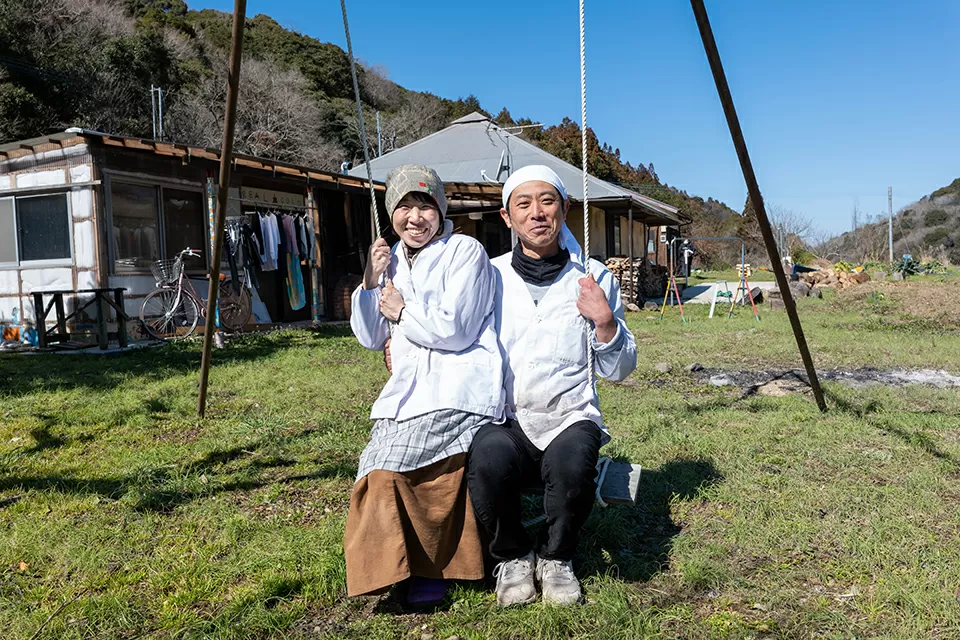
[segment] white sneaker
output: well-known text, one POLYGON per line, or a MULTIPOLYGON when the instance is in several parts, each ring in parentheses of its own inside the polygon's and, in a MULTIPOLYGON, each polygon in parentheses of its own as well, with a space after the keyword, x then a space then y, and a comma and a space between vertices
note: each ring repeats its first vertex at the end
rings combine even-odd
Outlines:
POLYGON ((537 595, 534 579, 534 566, 536 562, 536 555, 531 552, 523 557, 499 563, 495 568, 493 574, 497 580, 496 585, 497 605, 504 607, 535 602, 537 595))
POLYGON ((575 604, 580 600, 581 594, 580 584, 574 573, 571 561, 551 560, 539 558, 536 567, 536 577, 540 583, 544 602, 552 604, 569 605, 575 604))

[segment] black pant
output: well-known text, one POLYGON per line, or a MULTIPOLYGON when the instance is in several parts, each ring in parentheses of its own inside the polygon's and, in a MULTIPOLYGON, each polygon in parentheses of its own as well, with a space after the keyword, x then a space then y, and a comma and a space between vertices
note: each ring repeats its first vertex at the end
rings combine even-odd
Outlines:
POLYGON ((546 524, 541 530, 537 554, 546 559, 571 560, 575 552, 580 529, 592 510, 596 488, 596 467, 601 439, 600 429, 592 421, 581 421, 570 426, 560 434, 542 452, 533 445, 516 422, 511 420, 502 425, 486 425, 477 432, 469 451, 467 477, 468 487, 476 515, 490 537, 489 553, 498 561, 511 560, 525 555, 535 548, 521 522, 521 492, 532 486, 543 486, 546 524))

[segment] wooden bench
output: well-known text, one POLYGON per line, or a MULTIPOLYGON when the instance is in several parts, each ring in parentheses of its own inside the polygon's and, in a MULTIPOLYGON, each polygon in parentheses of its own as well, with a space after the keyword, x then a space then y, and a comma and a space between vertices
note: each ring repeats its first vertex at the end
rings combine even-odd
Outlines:
POLYGON ((42 291, 32 291, 34 302, 39 348, 46 348, 52 343, 65 343, 77 334, 68 333, 66 323, 91 305, 95 305, 98 343, 101 350, 107 350, 111 335, 108 330, 108 319, 107 306, 112 307, 117 315, 118 331, 111 336, 116 338, 120 347, 127 347, 126 322, 129 318, 124 309, 124 288, 96 288, 94 289, 42 291), (77 307, 70 315, 65 314, 63 295, 93 294, 93 299, 77 307), (46 319, 51 310, 55 308, 57 321, 55 330, 46 328, 46 319), (44 305, 44 296, 51 296, 49 304, 44 305))

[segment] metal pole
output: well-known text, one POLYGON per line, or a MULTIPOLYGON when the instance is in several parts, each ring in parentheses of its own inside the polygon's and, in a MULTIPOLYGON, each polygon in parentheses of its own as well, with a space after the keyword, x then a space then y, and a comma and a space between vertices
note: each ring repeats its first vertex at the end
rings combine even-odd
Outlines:
POLYGON ((220 158, 220 168, 218 198, 215 225, 215 239, 211 260, 207 307, 207 315, 204 327, 204 335, 199 392, 197 410, 199 417, 204 417, 211 355, 215 325, 212 319, 216 316, 219 290, 219 284, 222 250, 222 241, 230 181, 236 112, 242 54, 246 0, 235 0, 232 31, 232 41, 228 75, 224 127, 220 158))
POLYGON ((892 222, 893 222, 892 199, 892 186, 888 188, 888 205, 889 227, 889 262, 893 264, 893 227, 892 222))
POLYGON ((157 139, 157 125, 155 95, 155 88, 152 84, 150 91, 152 118, 153 132, 153 139, 157 139))
POLYGON ((724 111, 733 142, 736 148, 741 167, 751 200, 755 208, 759 225, 798 347, 817 405, 821 411, 827 411, 824 396, 804 334, 793 297, 781 262, 777 254, 777 248, 758 183, 751 163, 742 131, 703 0, 691 0, 691 4, 710 66, 724 111))
POLYGON ((158 99, 158 123, 159 139, 163 140, 164 135, 163 126, 163 98, 162 87, 157 87, 158 99))

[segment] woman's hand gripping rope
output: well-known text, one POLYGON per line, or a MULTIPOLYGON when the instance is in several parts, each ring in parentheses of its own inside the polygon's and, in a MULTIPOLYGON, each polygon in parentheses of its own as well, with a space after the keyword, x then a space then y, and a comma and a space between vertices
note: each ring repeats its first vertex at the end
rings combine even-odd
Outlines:
POLYGON ((386 241, 382 238, 378 238, 370 247, 369 258, 364 273, 363 285, 364 289, 369 290, 376 288, 379 284, 380 278, 386 270, 390 262, 390 248, 386 241))

